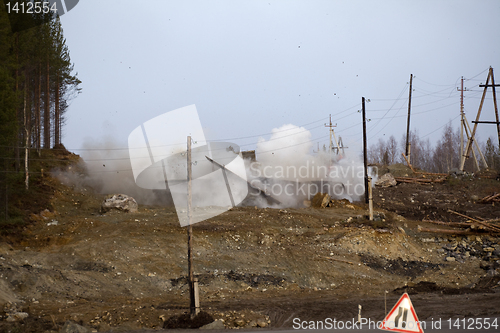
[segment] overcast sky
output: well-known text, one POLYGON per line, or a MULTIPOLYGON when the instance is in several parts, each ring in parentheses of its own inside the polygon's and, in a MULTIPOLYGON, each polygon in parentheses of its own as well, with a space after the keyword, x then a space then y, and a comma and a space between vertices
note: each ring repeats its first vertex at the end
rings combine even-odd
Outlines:
MULTIPOLYGON (((75 8, 61 18, 71 57, 82 83, 82 93, 70 104, 63 140, 68 149, 78 152, 86 140, 101 142, 106 135, 113 136, 120 147, 127 148, 127 137, 133 129, 146 121, 163 113, 192 104, 196 105, 207 139, 216 140, 229 139, 247 149, 254 149, 259 136, 267 139, 272 129, 289 123, 310 129, 314 143, 328 144, 328 130, 323 126, 331 113, 337 132, 348 146, 359 150, 362 139, 361 96, 372 101, 366 104, 369 145, 392 134, 399 140, 405 131, 410 73, 414 75, 411 128, 418 130, 421 137, 438 140, 444 125, 452 119, 454 127, 459 127, 460 93, 460 76, 466 77, 465 108, 469 122, 475 119, 482 91, 477 85, 485 82, 489 66, 500 72, 500 0, 362 1, 274 1, 251 1, 81 0, 75 8)), ((481 120, 494 120, 492 95, 488 92, 481 120)), ((495 125, 478 125, 481 139, 496 135, 495 125)))

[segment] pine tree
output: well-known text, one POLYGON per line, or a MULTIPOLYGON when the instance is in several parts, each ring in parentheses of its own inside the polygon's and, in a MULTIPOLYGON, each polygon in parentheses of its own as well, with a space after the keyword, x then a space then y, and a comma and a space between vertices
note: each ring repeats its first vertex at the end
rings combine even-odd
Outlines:
POLYGON ((81 89, 77 87, 81 83, 75 76, 71 75, 74 66, 71 63, 68 46, 66 44, 66 40, 63 36, 63 32, 59 17, 54 21, 53 28, 53 34, 55 60, 53 65, 54 69, 55 86, 54 89, 54 102, 54 145, 61 144, 61 129, 63 121, 63 115, 67 105, 66 98, 71 98, 71 93, 74 92, 78 93, 81 89))
POLYGON ((490 169, 500 172, 500 151, 499 147, 495 147, 495 145, 491 137, 487 140, 484 150, 484 155, 487 163, 490 169))
MULTIPOLYGON (((12 55, 11 48, 13 44, 13 37, 11 31, 9 19, 5 11, 0 10, 0 164, 0 172, 0 206, 2 208, 0 216, 6 220, 8 219, 8 193, 10 184, 9 173, 11 166, 11 162, 14 155, 12 147, 16 145, 16 139, 18 128, 18 124, 16 118, 16 112, 17 100, 14 88, 15 82, 13 74, 15 66, 15 62, 12 55)), ((3 0, 0 0, 0 6, 4 6, 3 0)))

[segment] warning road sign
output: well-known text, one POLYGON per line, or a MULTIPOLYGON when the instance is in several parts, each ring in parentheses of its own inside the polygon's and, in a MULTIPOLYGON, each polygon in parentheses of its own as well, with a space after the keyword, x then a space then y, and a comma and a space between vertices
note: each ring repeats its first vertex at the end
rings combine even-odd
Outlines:
POLYGON ((417 316, 408 294, 404 293, 401 297, 396 304, 387 315, 378 329, 394 332, 411 333, 424 333, 417 316))

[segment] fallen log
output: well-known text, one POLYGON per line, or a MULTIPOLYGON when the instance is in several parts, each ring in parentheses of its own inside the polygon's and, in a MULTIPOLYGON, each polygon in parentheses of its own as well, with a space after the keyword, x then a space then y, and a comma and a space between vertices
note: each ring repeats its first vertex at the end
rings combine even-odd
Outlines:
POLYGON ((499 223, 500 221, 500 219, 496 219, 484 220, 483 218, 483 222, 490 223, 499 223))
POLYGON ((491 230, 496 232, 500 232, 500 227, 497 227, 493 225, 491 225, 483 221, 478 220, 463 214, 456 212, 452 210, 448 210, 448 212, 455 214, 459 216, 464 217, 485 227, 491 230))
POLYGON ((494 193, 494 194, 486 196, 478 201, 480 203, 500 202, 500 193, 494 193))
POLYGON ((423 172, 417 171, 414 173, 419 174, 420 174, 424 176, 428 175, 431 176, 441 176, 446 177, 449 175, 445 173, 437 173, 423 172))
POLYGON ((420 232, 440 233, 447 234, 454 234, 467 235, 480 233, 480 231, 478 230, 465 230, 445 229, 436 229, 420 227, 419 225, 418 230, 420 232))
POLYGON ((480 222, 480 220, 473 218, 464 214, 462 214, 452 210, 448 210, 448 212, 449 212, 456 215, 466 218, 469 220, 475 221, 476 222, 480 222))
POLYGON ((460 227, 470 227, 471 225, 471 224, 463 222, 446 222, 433 220, 429 220, 423 219, 422 222, 433 223, 433 224, 446 225, 460 227))
POLYGON ((424 178, 420 178, 402 177, 395 177, 395 180, 398 182, 411 183, 440 183, 445 181, 445 179, 443 178, 428 179, 424 178))

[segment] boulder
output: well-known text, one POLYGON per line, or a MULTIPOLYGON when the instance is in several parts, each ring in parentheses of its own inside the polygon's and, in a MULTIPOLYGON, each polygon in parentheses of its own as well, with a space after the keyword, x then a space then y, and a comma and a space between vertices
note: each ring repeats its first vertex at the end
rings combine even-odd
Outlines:
POLYGON ((121 211, 130 212, 137 212, 138 208, 138 205, 135 199, 129 196, 122 194, 114 194, 105 199, 101 205, 101 212, 105 213, 113 209, 116 209, 121 211))
POLYGON ((74 322, 68 321, 67 320, 64 326, 63 326, 59 332, 60 333, 88 333, 92 332, 91 330, 83 326, 79 325, 74 322))
POLYGON ((311 206, 317 208, 325 208, 329 206, 330 204, 331 199, 330 195, 326 193, 322 193, 318 192, 312 199, 311 202, 311 206))
POLYGON ((202 329, 213 329, 220 330, 225 329, 225 327, 224 323, 220 320, 216 320, 211 323, 205 325, 199 328, 202 329))
POLYGON ((397 184, 397 183, 394 177, 390 173, 386 173, 375 182, 375 185, 379 187, 387 187, 396 186, 397 184))

